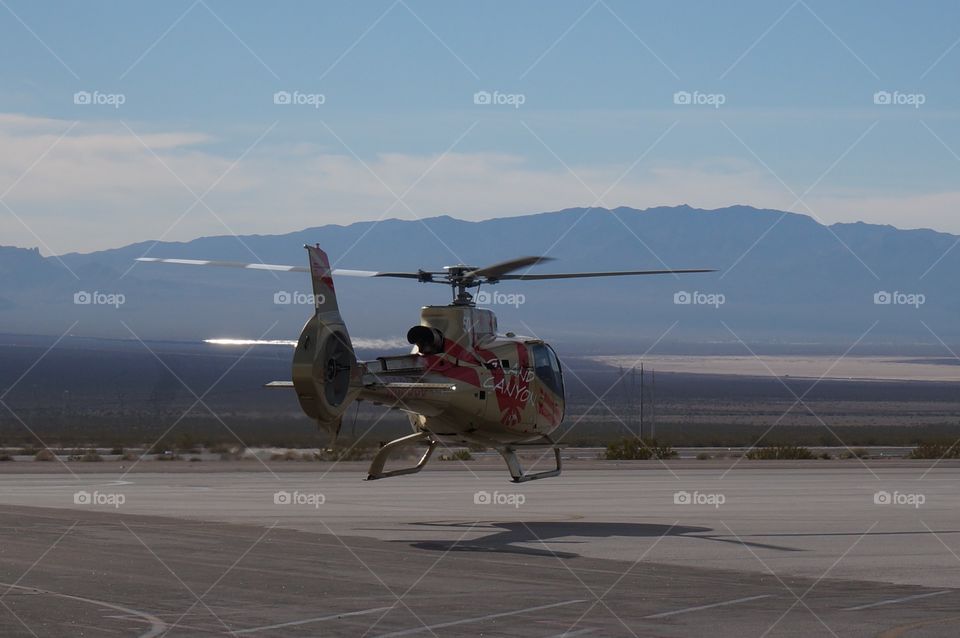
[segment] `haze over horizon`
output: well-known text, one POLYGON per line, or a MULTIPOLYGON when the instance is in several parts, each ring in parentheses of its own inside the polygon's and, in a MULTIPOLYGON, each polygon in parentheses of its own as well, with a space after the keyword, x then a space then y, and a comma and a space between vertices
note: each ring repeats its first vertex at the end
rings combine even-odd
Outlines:
MULTIPOLYGON (((319 226, 289 234, 204 237, 187 242, 146 242, 102 251, 45 258, 30 250, 0 247, 0 278, 7 282, 0 298, 5 330, 22 334, 64 334, 128 338, 132 332, 144 339, 202 339, 210 337, 289 339, 299 331, 309 299, 310 282, 304 275, 136 262, 141 257, 304 265, 303 244, 321 243, 336 268, 415 272, 460 263, 481 267, 525 255, 549 255, 556 260, 536 266, 535 273, 711 267, 715 272, 686 275, 535 282, 503 281, 481 288, 478 304, 495 308, 504 329, 535 333, 582 348, 640 347, 657 334, 688 343, 795 343, 935 345, 937 341, 960 343, 955 273, 960 269, 960 237, 928 230, 904 230, 862 223, 825 226, 806 215, 741 206, 714 210, 674 207, 602 210, 576 208, 475 222, 446 217, 319 226)), ((339 277, 337 287, 343 313, 354 333, 367 339, 394 339, 408 327, 420 305, 449 303, 450 287, 397 280, 339 277)))
MULTIPOLYGON (((506 215, 472 218, 459 217, 455 214, 443 213, 417 218, 424 222, 441 218, 448 218, 459 222, 476 223, 518 217, 522 217, 588 210, 599 212, 610 212, 620 210, 643 213, 667 210, 692 210, 697 212, 712 213, 727 210, 743 209, 797 215, 807 218, 816 223, 826 226, 837 224, 860 223, 879 226, 884 226, 903 231, 918 230, 960 236, 960 231, 955 233, 927 227, 902 227, 895 224, 880 224, 863 220, 855 220, 824 224, 814 216, 808 213, 770 209, 744 204, 734 204, 714 209, 701 208, 682 203, 683 204, 642 208, 625 205, 606 208, 601 206, 580 208, 571 206, 553 210, 519 212, 512 215, 506 215)), ((84 255, 145 244, 150 245, 163 243, 155 238, 144 238, 136 241, 89 251, 69 251, 55 256, 75 255, 84 255)), ((235 235, 223 232, 182 239, 179 243, 188 244, 197 240, 252 236, 239 233, 235 235)), ((295 235, 322 226, 315 225, 302 228, 286 229, 254 235, 273 236, 295 235)), ((389 217, 377 220, 371 219, 359 219, 354 222, 323 224, 346 227, 369 222, 408 221, 400 217, 389 217)), ((45 257, 55 257, 45 254, 41 246, 9 246, 16 248, 36 249, 45 257)), ((146 255, 157 256, 153 254, 154 249, 150 248, 146 255)), ((251 261, 256 261, 256 256, 251 255, 251 261)), ((8 246, 0 243, 0 248, 8 246)), ((424 233, 430 233, 425 228, 424 233)))

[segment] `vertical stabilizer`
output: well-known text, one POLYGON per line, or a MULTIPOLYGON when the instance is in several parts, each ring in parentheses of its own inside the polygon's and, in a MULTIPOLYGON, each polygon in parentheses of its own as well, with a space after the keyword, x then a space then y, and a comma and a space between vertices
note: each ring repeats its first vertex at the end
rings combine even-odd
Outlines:
POLYGON ((360 390, 362 373, 357 362, 349 335, 339 311, 329 260, 325 252, 317 246, 305 246, 308 253, 315 305, 315 312, 305 326, 299 339, 293 362, 293 382, 302 408, 334 437, 338 434, 343 413, 356 398, 360 390))

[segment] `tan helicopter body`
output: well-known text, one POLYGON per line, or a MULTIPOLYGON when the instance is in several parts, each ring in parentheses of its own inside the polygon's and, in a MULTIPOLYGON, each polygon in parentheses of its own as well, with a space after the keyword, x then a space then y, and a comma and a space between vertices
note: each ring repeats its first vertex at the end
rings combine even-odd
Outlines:
POLYGON ((562 367, 552 348, 540 339, 498 334, 496 317, 491 310, 476 308, 467 289, 503 280, 534 280, 605 276, 697 272, 711 272, 707 270, 632 271, 595 273, 537 274, 509 274, 547 260, 541 257, 522 258, 480 269, 461 265, 448 268, 443 272, 378 272, 331 269, 327 255, 317 246, 307 246, 311 268, 175 259, 141 258, 145 261, 236 267, 259 270, 310 271, 316 305, 299 338, 293 358, 292 381, 269 382, 268 387, 293 387, 304 412, 335 437, 338 433, 344 412, 357 399, 407 412, 414 432, 384 445, 373 460, 367 478, 371 480, 421 471, 439 443, 474 444, 496 448, 506 461, 513 481, 518 482, 558 475, 561 469, 559 444, 550 436, 563 421, 565 406, 562 367), (412 354, 379 357, 371 361, 357 362, 348 332, 339 311, 333 280, 333 275, 407 278, 452 285, 455 301, 447 306, 426 306, 421 311, 420 324, 408 330, 407 339, 414 347, 412 354), (552 447, 556 469, 532 473, 523 472, 515 451, 527 447, 552 447), (425 442, 426 450, 416 466, 386 471, 385 463, 397 448, 425 442))

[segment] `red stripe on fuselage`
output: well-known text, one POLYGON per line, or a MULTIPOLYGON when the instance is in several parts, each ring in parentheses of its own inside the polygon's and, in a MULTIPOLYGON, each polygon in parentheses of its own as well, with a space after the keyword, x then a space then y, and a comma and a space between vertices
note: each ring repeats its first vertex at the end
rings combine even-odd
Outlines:
POLYGON ((481 364, 474 354, 453 341, 446 341, 444 345, 444 354, 428 355, 424 357, 427 371, 452 379, 465 382, 477 387, 481 385, 480 376, 477 367, 481 364), (468 364, 464 366, 457 365, 457 361, 464 361, 468 364), (453 357, 453 361, 446 357, 453 357))
POLYGON ((493 389, 497 400, 501 423, 506 426, 514 426, 522 422, 524 408, 531 399, 530 384, 534 373, 529 367, 528 351, 523 343, 515 343, 517 355, 517 370, 508 372, 501 367, 499 359, 493 351, 478 348, 472 351, 453 341, 446 341, 443 354, 424 356, 427 372, 438 374, 444 377, 465 382, 477 387, 482 386, 479 369, 483 367, 489 370, 493 381, 493 389), (457 365, 462 361, 467 365, 457 365))
POLYGON ((522 420, 522 412, 530 398, 529 384, 532 371, 528 369, 528 353, 524 344, 516 343, 518 363, 518 371, 509 374, 499 365, 495 353, 478 348, 477 352, 488 362, 495 365, 490 369, 494 380, 494 389, 501 415, 501 423, 506 426, 518 425, 522 420))

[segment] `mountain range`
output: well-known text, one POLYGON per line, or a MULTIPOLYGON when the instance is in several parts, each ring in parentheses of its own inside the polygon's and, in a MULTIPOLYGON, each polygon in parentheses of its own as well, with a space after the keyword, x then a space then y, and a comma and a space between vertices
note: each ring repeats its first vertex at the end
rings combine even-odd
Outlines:
MULTIPOLYGON (((144 242, 96 252, 43 257, 38 250, 0 246, 0 332, 18 334, 78 335, 121 339, 190 340, 212 337, 294 340, 310 311, 307 275, 136 263, 143 256, 305 265, 304 243, 320 243, 338 268, 378 270, 432 270, 458 263, 480 266, 519 256, 548 255, 556 260, 535 267, 535 272, 689 268, 715 268, 717 273, 533 282, 503 282, 484 289, 481 299, 498 313, 501 330, 535 335, 585 351, 637 351, 660 339, 666 344, 792 343, 850 345, 859 341, 876 344, 950 343, 960 341, 958 274, 960 266, 959 236, 928 230, 902 230, 891 226, 860 223, 825 225, 802 214, 740 206, 709 210, 680 206, 645 209, 571 209, 469 222, 448 216, 323 226, 286 234, 202 237, 188 242, 144 242)), ((365 343, 396 342, 417 322, 420 305, 449 302, 450 290, 409 280, 342 278, 337 279, 341 308, 353 335, 365 343)))

